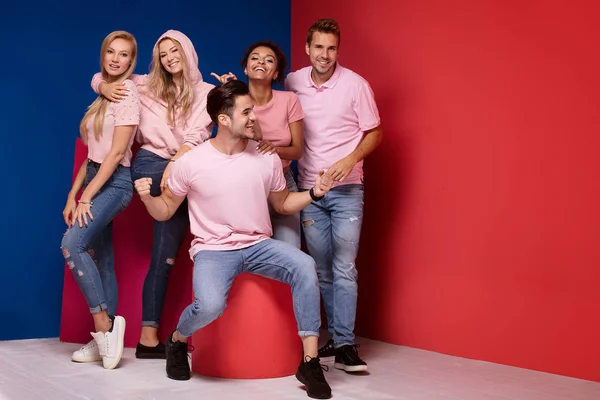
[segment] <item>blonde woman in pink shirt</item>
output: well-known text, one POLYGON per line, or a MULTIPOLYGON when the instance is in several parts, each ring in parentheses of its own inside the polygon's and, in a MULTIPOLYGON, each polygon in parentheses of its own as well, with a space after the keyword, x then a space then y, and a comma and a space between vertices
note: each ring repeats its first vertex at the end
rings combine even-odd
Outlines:
MULTIPOLYGON (((198 65, 198 56, 190 39, 179 31, 169 30, 160 37, 154 47, 150 75, 133 75, 132 80, 139 86, 141 106, 141 116, 137 139, 142 145, 136 156, 132 166, 132 176, 134 180, 144 176, 153 178, 152 195, 157 197, 164 190, 174 161, 191 149, 209 138, 212 130, 212 122, 206 110, 206 96, 214 86, 203 81, 198 65)), ((169 275, 189 226, 189 221, 187 204, 183 204, 168 221, 154 221, 154 241, 150 266, 144 282, 142 306, 142 327, 140 340, 136 348, 136 357, 145 359, 156 358, 165 359, 165 348, 158 338, 158 328, 167 288, 169 275)), ((127 92, 125 87, 116 83, 108 83, 97 73, 92 82, 93 89, 112 101, 120 101, 127 92)))
MULTIPOLYGON (((278 154, 281 160, 288 190, 295 193, 298 189, 290 165, 293 160, 298 160, 302 156, 303 136, 303 123, 304 113, 296 94, 292 92, 273 90, 273 86, 276 82, 283 86, 287 64, 287 60, 284 53, 276 43, 269 41, 258 41, 248 47, 240 64, 248 78, 250 94, 254 104, 253 110, 259 121, 262 138, 258 147, 259 152, 263 154, 278 154)), ((301 247, 300 214, 282 215, 271 210, 270 214, 273 230, 273 238, 284 241, 298 248, 301 247)), ((236 79, 235 75, 231 73, 220 76, 213 74, 220 82, 224 83, 231 79, 236 79)))
POLYGON ((112 103, 100 96, 89 107, 80 124, 81 137, 88 147, 88 157, 81 166, 68 197, 63 214, 65 222, 69 227, 62 240, 61 249, 69 268, 72 272, 88 304, 94 320, 95 330, 92 334, 93 340, 72 355, 72 360, 80 362, 103 361, 104 368, 111 369, 117 366, 122 356, 125 322, 123 317, 115 315, 118 302, 112 243, 112 220, 131 202, 133 187, 130 171, 131 147, 136 129, 139 123, 140 107, 137 88, 129 78, 136 66, 137 46, 134 36, 124 31, 116 31, 109 34, 104 40, 101 47, 101 76, 108 82, 118 82, 128 89, 128 95, 120 103, 112 103), (83 187, 79 202, 74 199, 83 187))

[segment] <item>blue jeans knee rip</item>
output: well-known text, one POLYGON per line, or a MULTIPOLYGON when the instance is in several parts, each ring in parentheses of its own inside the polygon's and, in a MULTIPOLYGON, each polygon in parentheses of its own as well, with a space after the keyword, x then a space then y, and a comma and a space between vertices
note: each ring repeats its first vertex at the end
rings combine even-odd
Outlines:
MULTIPOLYGON (((65 247, 61 247, 62 253, 67 263, 69 270, 74 270, 75 266, 74 262, 70 259, 71 257, 70 253, 69 252, 65 247)), ((79 269, 77 272, 79 276, 83 276, 83 272, 79 269)), ((68 233, 68 230, 66 234, 65 232, 65 237, 68 233)))

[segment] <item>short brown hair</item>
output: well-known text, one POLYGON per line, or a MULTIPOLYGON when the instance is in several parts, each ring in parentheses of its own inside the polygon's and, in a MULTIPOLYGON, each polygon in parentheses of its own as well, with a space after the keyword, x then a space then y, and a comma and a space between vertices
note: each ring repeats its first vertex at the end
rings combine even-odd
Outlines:
POLYGON ((338 47, 341 41, 341 35, 339 26, 337 22, 333 19, 320 19, 313 24, 308 30, 307 43, 310 46, 314 32, 329 33, 335 35, 338 39, 338 47))
POLYGON ((240 80, 235 79, 223 84, 214 87, 207 95, 207 111, 212 121, 216 124, 218 124, 218 114, 225 114, 231 117, 237 97, 249 95, 249 89, 246 83, 240 80))

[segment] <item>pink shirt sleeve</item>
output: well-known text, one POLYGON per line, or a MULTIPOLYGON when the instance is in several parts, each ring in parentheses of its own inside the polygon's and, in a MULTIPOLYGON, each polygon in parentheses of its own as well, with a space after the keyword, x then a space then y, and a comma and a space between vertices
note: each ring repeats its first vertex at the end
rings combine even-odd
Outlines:
POLYGON ((363 132, 375 128, 380 125, 380 119, 377 106, 375 102, 373 91, 367 82, 363 82, 359 89, 358 96, 354 104, 354 110, 357 114, 360 128, 363 132))
POLYGON ((132 74, 129 79, 130 79, 137 85, 141 85, 145 84, 148 80, 149 76, 148 74, 139 74, 141 75, 136 74, 132 74))
POLYGON ((177 196, 186 196, 190 190, 189 175, 189 170, 188 159, 187 154, 175 161, 171 169, 167 184, 172 193, 177 196))
POLYGON ((184 135, 184 139, 182 144, 192 148, 205 141, 209 139, 211 135, 212 127, 212 121, 205 108, 203 111, 194 122, 190 129, 186 131, 184 135))
POLYGON ((295 72, 290 72, 285 79, 284 84, 284 90, 288 91, 292 91, 294 89, 294 85, 293 78, 295 76, 295 72))
POLYGON ((287 186, 285 178, 283 173, 283 169, 281 159, 276 155, 272 155, 273 163, 273 170, 270 188, 270 192, 278 192, 284 190, 287 186))
POLYGON ((303 110, 297 95, 293 92, 289 92, 290 94, 288 105, 288 123, 295 122, 301 120, 306 116, 303 110))
POLYGON ((93 77, 91 82, 91 86, 95 93, 100 94, 100 92, 99 87, 100 83, 105 81, 101 73, 96 73, 93 77))
POLYGON ((212 133, 212 129, 213 123, 206 109, 207 101, 207 94, 215 86, 202 81, 195 89, 195 98, 194 102, 198 102, 198 108, 192 112, 188 129, 185 130, 182 144, 192 148, 209 139, 212 133))
POLYGON ((115 112, 115 126, 134 125, 139 125, 140 117, 140 103, 138 90, 136 85, 131 80, 127 80, 123 82, 129 90, 129 93, 125 99, 117 103, 113 103, 115 112))
MULTIPOLYGON (((94 91, 98 94, 101 94, 99 86, 101 82, 106 82, 101 73, 96 73, 93 77, 91 82, 91 86, 94 91)), ((142 75, 132 74, 129 79, 131 80, 137 85, 143 84, 147 81, 148 75, 142 75)))

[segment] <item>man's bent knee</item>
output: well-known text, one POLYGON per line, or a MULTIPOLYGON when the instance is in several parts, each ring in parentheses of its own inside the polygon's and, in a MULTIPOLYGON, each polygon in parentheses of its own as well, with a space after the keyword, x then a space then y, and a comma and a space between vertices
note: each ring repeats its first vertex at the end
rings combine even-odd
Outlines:
POLYGON ((209 318, 212 320, 216 319, 222 315, 226 307, 226 302, 222 301, 209 302, 196 299, 193 304, 192 313, 196 315, 201 315, 205 318, 209 318))

